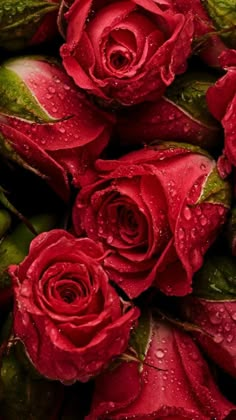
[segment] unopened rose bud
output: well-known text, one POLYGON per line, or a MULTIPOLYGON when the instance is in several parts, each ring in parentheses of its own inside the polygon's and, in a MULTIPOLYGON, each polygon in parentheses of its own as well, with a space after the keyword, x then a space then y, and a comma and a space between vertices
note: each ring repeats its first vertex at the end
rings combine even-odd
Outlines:
POLYGON ((83 92, 79 91, 57 61, 48 57, 36 56, 27 56, 8 60, 1 64, 0 69, 0 154, 43 177, 55 191, 64 201, 68 201, 70 194, 69 178, 78 187, 90 169, 96 159, 104 149, 108 143, 114 119, 112 115, 104 112, 90 102, 83 92))
POLYGON ((9 50, 19 50, 25 47, 43 42, 53 37, 57 32, 56 19, 59 6, 59 0, 7 0, 5 1, 1 1, 0 6, 0 46, 9 50))
POLYGON ((206 93, 209 87, 215 84, 216 78, 208 73, 193 73, 191 72, 177 78, 170 87, 168 87, 163 97, 159 100, 155 102, 146 103, 121 112, 118 122, 118 130, 122 144, 126 145, 143 144, 148 144, 156 139, 172 141, 186 142, 200 146, 209 149, 217 148, 219 145, 221 134, 220 124, 213 118, 208 109, 206 99, 206 93))
POLYGON ((204 265, 201 269, 195 276, 193 291, 193 296, 185 298, 183 306, 183 311, 187 319, 203 331, 194 333, 197 340, 207 354, 222 368, 231 375, 236 377, 236 263, 234 258, 219 256, 215 256, 206 260, 204 265))

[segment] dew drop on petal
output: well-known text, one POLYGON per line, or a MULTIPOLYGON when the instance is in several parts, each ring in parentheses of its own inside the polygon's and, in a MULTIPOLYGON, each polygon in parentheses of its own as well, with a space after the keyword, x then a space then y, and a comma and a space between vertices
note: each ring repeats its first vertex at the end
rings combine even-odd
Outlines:
POLYGON ((190 220, 192 216, 192 215, 191 211, 189 207, 185 207, 184 211, 183 212, 184 216, 186 220, 190 220))
POLYGON ((162 359, 164 356, 164 351, 162 349, 158 349, 155 353, 155 354, 158 359, 162 359))

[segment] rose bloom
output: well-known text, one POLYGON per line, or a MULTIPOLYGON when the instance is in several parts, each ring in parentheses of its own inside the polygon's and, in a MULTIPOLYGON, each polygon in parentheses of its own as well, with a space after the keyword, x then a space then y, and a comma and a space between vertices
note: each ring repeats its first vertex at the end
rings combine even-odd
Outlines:
POLYGON ((0 134, 6 139, 21 158, 45 177, 50 185, 64 200, 68 199, 69 189, 68 174, 71 175, 73 183, 78 186, 81 178, 92 163, 97 158, 108 143, 113 122, 113 117, 99 109, 89 101, 83 93, 79 91, 60 65, 54 61, 44 57, 27 56, 5 61, 0 68, 0 80, 3 84, 0 93, 0 106, 2 113, 0 119, 0 134))
POLYGON ((115 369, 106 372, 96 379, 91 411, 86 420, 166 420, 229 420, 229 415, 235 416, 235 406, 225 399, 218 389, 208 367, 195 343, 189 335, 166 322, 156 320, 152 320, 148 337, 148 342, 144 352, 143 366, 136 362, 126 362, 119 364, 115 369))
POLYGON ((129 105, 162 96, 166 86, 172 83, 176 75, 185 71, 187 58, 190 54, 193 29, 191 13, 183 14, 171 11, 167 0, 133 1, 112 1, 89 0, 84 3, 80 0, 75 0, 66 15, 67 25, 66 43, 61 47, 61 54, 66 71, 74 80, 78 86, 109 102, 114 101, 125 105, 129 105))
POLYGON ((229 161, 236 167, 236 50, 227 50, 220 55, 220 62, 223 68, 227 69, 227 73, 216 82, 214 86, 210 87, 207 92, 207 98, 208 106, 213 116, 220 121, 224 129, 225 139, 225 148, 224 152, 229 161))
POLYGON ((14 335, 24 343, 26 352, 34 366, 41 374, 51 379, 56 379, 66 383, 71 383, 77 380, 84 382, 100 372, 116 356, 124 352, 127 346, 131 328, 139 315, 139 310, 127 302, 121 301, 115 289, 109 284, 108 277, 102 266, 104 255, 103 248, 89 239, 77 239, 67 232, 59 229, 38 235, 32 242, 28 255, 21 264, 10 266, 9 273, 12 277, 14 292, 14 335))
POLYGON ((229 203, 227 197, 227 184, 219 178, 214 161, 204 152, 191 146, 181 145, 176 143, 152 147, 130 153, 117 160, 107 161, 99 159, 96 163, 96 182, 83 186, 76 199, 73 211, 73 221, 76 234, 80 235, 85 232, 88 236, 96 241, 100 241, 112 252, 105 257, 104 264, 111 278, 132 298, 137 296, 153 284, 167 294, 180 296, 191 292, 192 274, 201 267, 204 254, 216 237, 220 227, 224 223, 229 203), (214 190, 217 184, 226 200, 224 204, 219 197, 214 199, 214 190))

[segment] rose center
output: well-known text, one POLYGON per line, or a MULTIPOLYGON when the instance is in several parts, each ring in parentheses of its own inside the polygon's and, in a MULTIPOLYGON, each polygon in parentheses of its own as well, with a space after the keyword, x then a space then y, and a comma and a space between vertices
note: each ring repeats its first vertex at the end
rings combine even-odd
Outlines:
POLYGON ((128 58, 123 54, 119 52, 114 52, 111 56, 110 58, 111 64, 114 68, 118 70, 123 68, 127 66, 129 62, 128 58))
POLYGON ((70 304, 71 303, 76 300, 76 294, 74 290, 67 288, 63 289, 60 293, 60 295, 63 301, 70 304))

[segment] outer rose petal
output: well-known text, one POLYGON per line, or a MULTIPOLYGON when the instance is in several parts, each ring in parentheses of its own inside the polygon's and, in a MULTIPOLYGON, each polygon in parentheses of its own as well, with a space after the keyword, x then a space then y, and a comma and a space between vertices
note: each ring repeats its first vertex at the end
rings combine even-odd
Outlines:
POLYGON ((188 297, 183 304, 183 310, 186 315, 188 320, 201 328, 203 333, 196 333, 194 334, 198 342, 204 350, 215 363, 234 377, 236 377, 236 301, 207 301, 209 300, 193 297, 188 297))
POLYGON ((125 351, 132 326, 139 315, 139 309, 129 306, 125 309, 114 288, 109 284, 107 276, 101 265, 103 254, 103 249, 88 238, 77 239, 65 231, 58 229, 37 236, 31 243, 29 254, 19 266, 11 266, 8 271, 12 278, 15 298, 14 317, 14 334, 24 343, 26 351, 35 368, 46 377, 68 383, 78 380, 83 382, 100 373, 102 369, 110 363, 112 359, 125 351), (65 295, 60 294, 60 288, 64 288, 65 295), (83 277, 82 272, 90 274, 83 277))
POLYGON ((235 407, 221 395, 214 382, 207 365, 192 339, 184 333, 163 322, 155 321, 152 326, 152 334, 145 360, 149 362, 146 366, 144 361, 143 369, 140 371, 137 363, 135 372, 135 362, 121 364, 114 371, 105 373, 97 379, 91 413, 87 416, 87 420, 104 420, 108 418, 112 420, 134 419, 145 420, 149 418, 153 419, 208 420, 215 417, 220 420, 224 420, 229 413, 235 413, 235 407), (126 378, 130 378, 128 387, 124 387, 126 378))

